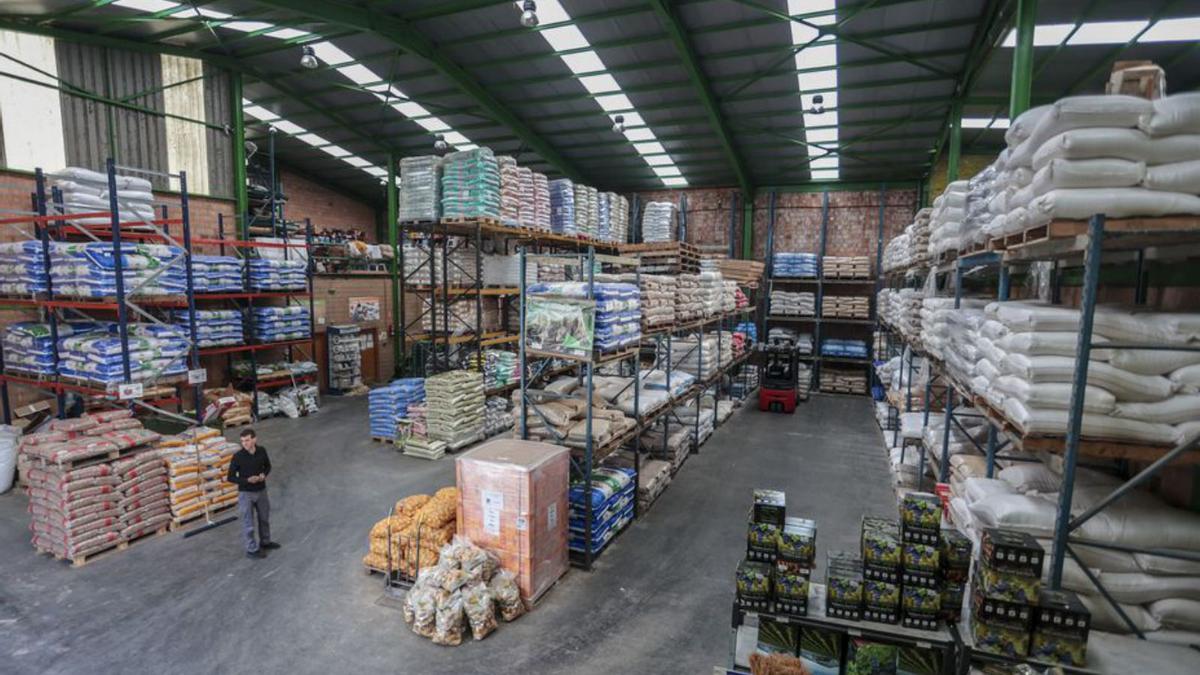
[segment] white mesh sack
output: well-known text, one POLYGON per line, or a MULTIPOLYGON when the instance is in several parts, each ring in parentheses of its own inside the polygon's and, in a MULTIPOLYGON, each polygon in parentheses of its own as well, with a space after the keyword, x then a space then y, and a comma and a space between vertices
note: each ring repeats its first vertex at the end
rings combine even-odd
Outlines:
POLYGON ((1039 196, 1055 189, 1075 188, 1131 187, 1140 184, 1147 175, 1146 164, 1142 162, 1111 158, 1099 158, 1076 160, 1054 159, 1036 173, 1030 186, 1033 196, 1039 196))

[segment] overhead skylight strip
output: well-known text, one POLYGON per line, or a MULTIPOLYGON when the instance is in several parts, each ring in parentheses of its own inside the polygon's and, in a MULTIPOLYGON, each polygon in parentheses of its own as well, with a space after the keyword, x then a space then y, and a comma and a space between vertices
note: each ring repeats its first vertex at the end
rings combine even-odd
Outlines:
POLYGON ((537 4, 539 19, 552 27, 546 27, 537 31, 547 42, 614 124, 618 123, 617 116, 622 117, 620 123, 629 128, 622 128, 621 132, 667 187, 682 187, 688 184, 687 180, 629 99, 623 92, 619 84, 558 0, 540 0, 537 4))
MULTIPOLYGON (((1144 33, 1138 39, 1138 43, 1193 42, 1200 33, 1200 16, 1160 19, 1151 26, 1147 20, 1090 22, 1081 23, 1077 32, 1066 42, 1066 46, 1095 45, 1124 45, 1145 29, 1144 33)), ((1054 47, 1062 43, 1075 27, 1072 23, 1046 24, 1035 26, 1033 43, 1034 47, 1054 47)), ((1014 29, 1007 34, 1002 46, 1013 49, 1016 44, 1016 34, 1014 29)))
POLYGON ((837 21, 835 0, 788 0, 788 13, 793 16, 802 15, 812 17, 804 22, 790 21, 792 47, 803 48, 796 52, 794 60, 797 72, 797 82, 809 160, 808 166, 813 179, 834 180, 840 178, 840 164, 837 152, 840 136, 837 111, 838 97, 837 42, 832 35, 822 35, 816 26, 834 25, 837 21), (822 99, 819 104, 815 101, 818 94, 822 99))
POLYGON ((460 150, 470 150, 479 147, 468 138, 419 104, 414 103, 397 87, 389 84, 382 76, 359 63, 350 55, 329 41, 320 39, 320 35, 259 21, 231 21, 235 15, 208 8, 193 8, 183 3, 166 0, 115 0, 112 5, 149 13, 173 12, 172 17, 186 19, 182 12, 187 9, 206 19, 224 22, 219 27, 245 33, 261 33, 262 37, 285 40, 307 37, 320 41, 308 43, 317 58, 344 77, 363 88, 398 112, 432 133, 441 133, 448 144, 460 150))
POLYGON ((244 113, 280 131, 375 177, 386 176, 386 170, 380 167, 375 166, 365 159, 360 157, 314 133, 309 132, 303 127, 279 116, 243 97, 242 104, 244 113))

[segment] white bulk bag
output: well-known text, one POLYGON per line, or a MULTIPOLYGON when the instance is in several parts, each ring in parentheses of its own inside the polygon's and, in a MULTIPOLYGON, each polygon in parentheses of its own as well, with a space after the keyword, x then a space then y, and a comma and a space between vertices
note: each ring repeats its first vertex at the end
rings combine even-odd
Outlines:
MULTIPOLYGON (((50 174, 51 177, 108 188, 108 173, 102 173, 78 167, 69 167, 50 174)), ((150 181, 142 178, 123 175, 117 175, 114 180, 118 190, 135 190, 149 193, 153 189, 150 181)))
MULTIPOLYGON (((1070 383, 1056 382, 1049 382, 1034 384, 1015 376, 1005 375, 994 381, 993 386, 1002 393, 1020 401, 1028 408, 1068 410, 1070 405, 1070 398, 1073 387, 1070 383)), ((1085 413, 1100 414, 1110 414, 1116 405, 1115 397, 1112 393, 1102 388, 1085 384, 1083 409, 1085 413)))
POLYGON ((1112 414, 1117 417, 1140 420, 1146 422, 1176 425, 1187 422, 1200 420, 1200 394, 1185 394, 1173 396, 1165 400, 1152 403, 1132 403, 1124 402, 1117 404, 1112 414))
POLYGON ((1014 490, 1011 485, 1003 480, 972 476, 965 479, 963 486, 963 497, 968 505, 989 497, 993 495, 1013 494, 1014 490))
MULTIPOLYGON (((1082 417, 1082 435, 1086 438, 1095 438, 1161 445, 1175 445, 1177 434, 1174 428, 1168 425, 1147 423, 1138 421, 1085 413, 1082 417)), ((1025 434, 1066 435, 1069 413, 1065 410, 1028 408, 1015 398, 1008 398, 1005 402, 1004 409, 1007 419, 1025 434)))
MULTIPOLYGON (((1089 361, 1088 366, 1087 384, 1108 390, 1120 401, 1145 402, 1160 401, 1170 396, 1175 390, 1174 384, 1165 377, 1134 374, 1114 367, 1105 362, 1089 361)), ((1029 356, 1022 354, 1008 354, 1001 365, 1005 372, 1034 384, 1073 381, 1076 359, 1072 357, 1056 356, 1029 356)))
POLYGON ((1009 330, 1004 324, 994 319, 989 318, 980 326, 980 335, 985 338, 994 341, 1008 334, 1009 330))
POLYGON ((1014 149, 1010 157, 1010 162, 1023 166, 1031 165, 1033 156, 1042 145, 1058 134, 1074 129, 1095 127, 1128 128, 1136 127, 1141 116, 1154 111, 1150 101, 1137 97, 1121 95, 1090 95, 1063 98, 1051 105, 1049 111, 1042 115, 1027 139, 1014 149))
POLYGON ((1023 187, 1015 191, 1013 195, 1009 198, 1008 203, 1011 209, 1026 208, 1037 194, 1035 194, 1035 187, 1031 184, 1023 187))
POLYGON ((1164 375, 1189 365, 1200 364, 1200 352, 1169 351, 1151 350, 1125 350, 1113 350, 1109 362, 1116 367, 1139 374, 1156 375, 1164 375))
MULTIPOLYGON (((1028 109, 1013 120, 1004 135, 1007 146, 1006 151, 1014 148, 1029 137, 1038 123, 1052 109, 1049 104, 1028 109)), ((1011 158, 1011 151, 1009 157, 1005 157, 1006 162, 1011 158)))
POLYGON ((1184 93, 1165 97, 1154 101, 1152 105, 1152 112, 1141 117, 1139 121, 1139 128, 1154 136, 1166 136, 1178 134, 1200 133, 1200 93, 1184 93))
POLYGON ((1050 493, 1058 491, 1061 484, 1061 477, 1052 471, 1042 463, 1027 463, 1021 462, 1009 467, 999 472, 998 477, 1018 493, 1024 494, 1029 492, 1050 493))
POLYGON ((1090 188, 1054 190, 1034 198, 1027 207, 1031 227, 1045 224, 1057 219, 1085 220, 1096 214, 1103 214, 1110 218, 1125 218, 1137 216, 1155 216, 1200 214, 1200 196, 1132 187, 1122 188, 1090 188))
POLYGON ((1077 160, 1055 159, 1037 172, 1030 187, 1034 196, 1042 195, 1054 189, 1073 188, 1131 187, 1140 184, 1146 175, 1146 167, 1144 163, 1120 159, 1105 158, 1077 160))
POLYGON ((1047 331, 1078 331, 1080 315, 1079 310, 1035 303, 1012 301, 988 303, 985 310, 989 316, 1004 325, 1009 332, 1047 331))
MULTIPOLYGON (((1072 544, 1072 548, 1076 554, 1089 569, 1098 572, 1127 572, 1136 573, 1142 571, 1138 566, 1133 555, 1129 553, 1076 544, 1072 544)), ((1053 539, 1038 539, 1038 542, 1049 555, 1053 548, 1053 539)), ((1082 583, 1087 585, 1087 591, 1094 594, 1096 590, 1089 580, 1083 579, 1082 583)), ((1066 565, 1064 567, 1064 586, 1068 574, 1066 565)), ((1069 555, 1065 561, 1071 563, 1075 562, 1069 555)), ((1079 569, 1076 565, 1075 572, 1079 569)))
POLYGON ((1162 575, 1183 575, 1200 576, 1200 562, 1171 558, 1145 553, 1135 553, 1133 556, 1140 570, 1149 574, 1162 575))
MULTIPOLYGON (((1016 353, 1034 356, 1052 355, 1073 357, 1077 353, 1078 341, 1078 333, 1061 331, 1040 331, 1036 332, 1026 332, 1012 333, 995 341, 996 347, 1008 353, 1016 353)), ((1090 360, 1101 361, 1109 360, 1112 355, 1111 350, 1091 349, 1090 360)), ((1105 342, 1106 338, 1094 334, 1092 342, 1105 342)))
POLYGON ((1142 183, 1147 189, 1192 194, 1200 194, 1200 159, 1159 165, 1147 169, 1142 183))
POLYGON ((1056 517, 1056 504, 1048 499, 1042 497, 996 492, 969 505, 970 512, 982 527, 1011 529, 1028 533, 1034 536, 1049 537, 1053 536, 1056 517))
POLYGON ((1113 340, 1160 344, 1183 344, 1200 341, 1200 313, 1170 312, 1141 312, 1110 306, 1098 306, 1095 311, 1094 330, 1113 340))
MULTIPOLYGON (((1083 523, 1075 532, 1080 539, 1103 542, 1138 548, 1161 548, 1200 551, 1200 515, 1167 505, 1158 498, 1145 492, 1135 491, 1126 495, 1083 523)), ((1076 515, 1109 495, 1112 490, 1112 486, 1089 486, 1076 483, 1072 511, 1076 515)))
MULTIPOLYGON (((1078 597, 1091 614, 1091 623, 1093 630, 1124 634, 1130 633, 1128 626, 1108 601, 1101 596, 1094 594, 1083 594, 1090 590, 1095 591, 1094 587, 1090 582, 1085 580, 1088 589, 1071 589, 1081 593, 1078 597)), ((1146 609, 1139 605, 1121 604, 1121 608, 1137 628, 1145 633, 1152 634, 1160 628, 1160 624, 1146 609)))
POLYGON ((1112 158, 1136 161, 1147 161, 1151 155, 1151 139, 1144 133, 1135 129, 1107 128, 1073 129, 1059 134, 1048 140, 1037 150, 1032 159, 1032 165, 1035 170, 1040 170, 1056 159, 1078 160, 1100 158, 1112 158))

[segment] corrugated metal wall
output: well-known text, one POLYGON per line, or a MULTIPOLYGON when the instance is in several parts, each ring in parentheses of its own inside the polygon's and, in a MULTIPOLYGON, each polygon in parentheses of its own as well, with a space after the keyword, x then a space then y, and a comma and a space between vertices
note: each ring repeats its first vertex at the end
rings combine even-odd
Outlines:
MULTIPOLYGON (((119 164, 165 173, 168 169, 165 122, 163 118, 138 112, 98 104, 63 93, 62 101, 68 163, 100 170, 108 157, 113 156, 119 164), (110 116, 115 147, 110 147, 109 132, 110 116)), ((161 86, 162 80, 161 63, 159 55, 107 49, 57 40, 56 51, 60 78, 83 89, 117 99, 161 86)), ((135 99, 137 104, 157 110, 164 110, 162 92, 155 92, 135 99)), ((169 188, 164 176, 148 176, 157 190, 169 188)))
MULTIPOLYGON (((232 154, 232 134, 210 129, 206 130, 209 173, 209 188, 212 196, 233 199, 232 154)), ((204 68, 204 95, 205 115, 208 122, 224 126, 232 124, 230 109, 230 80, 228 72, 205 63, 204 68)))

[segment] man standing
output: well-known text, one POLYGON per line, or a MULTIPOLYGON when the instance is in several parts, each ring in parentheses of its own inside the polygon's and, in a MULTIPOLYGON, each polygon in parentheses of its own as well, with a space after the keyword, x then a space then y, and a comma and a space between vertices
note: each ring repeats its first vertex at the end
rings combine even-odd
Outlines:
POLYGON ((270 509, 265 480, 272 468, 265 448, 257 446, 256 433, 252 428, 245 428, 240 435, 241 449, 235 453, 229 466, 227 481, 238 486, 238 509, 243 531, 243 538, 247 557, 257 559, 266 557, 265 550, 277 549, 281 546, 270 539, 269 515, 270 509), (258 538, 255 537, 255 514, 257 515, 258 538))

